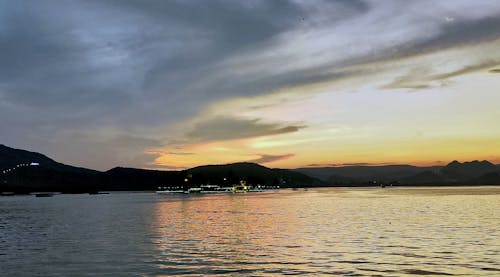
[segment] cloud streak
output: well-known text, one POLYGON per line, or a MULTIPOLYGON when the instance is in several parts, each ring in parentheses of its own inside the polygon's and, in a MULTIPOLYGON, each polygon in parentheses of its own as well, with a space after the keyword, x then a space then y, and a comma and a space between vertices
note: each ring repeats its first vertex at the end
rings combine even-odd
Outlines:
MULTIPOLYGON (((500 56, 495 59, 491 59, 484 61, 477 61, 473 64, 463 65, 456 69, 452 69, 447 72, 441 73, 436 73, 430 68, 421 68, 418 70, 411 72, 412 74, 397 77, 392 83, 382 86, 383 89, 398 89, 402 88, 417 89, 427 89, 432 87, 432 82, 438 81, 443 81, 455 77, 487 69, 500 63, 500 56)), ((442 82, 439 84, 444 85, 442 82)), ((491 74, 493 73, 490 69, 491 74)))
POLYGON ((201 142, 218 141, 244 139, 266 136, 270 136, 296 132, 305 127, 304 125, 287 125, 272 123, 265 123, 258 119, 249 119, 226 117, 217 117, 194 123, 193 127, 187 132, 186 137, 190 142, 201 142))
POLYGON ((255 159, 247 161, 248 162, 262 164, 270 163, 274 162, 291 158, 295 156, 294 154, 273 155, 266 154, 260 154, 260 158, 255 159))

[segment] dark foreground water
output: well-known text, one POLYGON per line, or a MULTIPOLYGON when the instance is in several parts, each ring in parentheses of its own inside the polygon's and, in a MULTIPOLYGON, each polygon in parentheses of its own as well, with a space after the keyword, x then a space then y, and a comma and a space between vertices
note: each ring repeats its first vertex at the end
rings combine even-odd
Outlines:
POLYGON ((51 198, 36 198, 32 196, 0 197, 0 276, 89 276, 226 275, 239 276, 314 275, 367 276, 413 276, 417 275, 500 276, 500 187, 477 188, 451 188, 315 189, 307 191, 284 190, 274 193, 262 193, 207 195, 158 195, 151 193, 117 193, 106 195, 57 195, 51 198))

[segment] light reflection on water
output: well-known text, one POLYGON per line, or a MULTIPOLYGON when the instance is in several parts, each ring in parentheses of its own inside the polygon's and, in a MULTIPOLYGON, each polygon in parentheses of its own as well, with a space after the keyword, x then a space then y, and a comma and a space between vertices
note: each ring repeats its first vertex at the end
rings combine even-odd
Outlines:
POLYGON ((79 275, 83 274, 104 275, 239 275, 283 275, 287 274, 356 276, 475 275, 491 276, 500 274, 500 235, 498 213, 500 206, 500 187, 476 188, 398 188, 376 189, 320 189, 305 191, 283 190, 277 193, 201 195, 159 195, 144 193, 127 193, 98 196, 74 195, 61 195, 47 199, 28 197, 4 197, 0 199, 0 266, 6 275, 79 275))

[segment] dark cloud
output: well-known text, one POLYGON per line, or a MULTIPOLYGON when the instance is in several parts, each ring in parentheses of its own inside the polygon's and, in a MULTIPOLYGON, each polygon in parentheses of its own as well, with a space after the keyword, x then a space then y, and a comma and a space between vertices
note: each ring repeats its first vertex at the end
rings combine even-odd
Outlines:
POLYGON ((500 73, 500 69, 493 69, 488 72, 492 73, 500 73))
POLYGON ((449 72, 443 74, 439 74, 431 76, 432 81, 433 80, 441 80, 450 78, 462 75, 469 73, 478 71, 483 70, 499 63, 500 63, 500 60, 490 60, 488 61, 468 66, 466 66, 460 69, 449 72))
POLYGON ((150 147, 158 147, 162 145, 162 143, 160 140, 142 137, 139 137, 127 135, 121 135, 114 137, 111 139, 107 140, 108 143, 115 146, 116 147, 122 147, 124 148, 137 146, 141 147, 145 146, 150 147))
MULTIPOLYGON (((189 1, 73 1, 69 2, 47 1, 14 1, 3 5, 3 17, 0 40, 0 77, 3 84, 3 98, 16 104, 34 106, 62 113, 77 112, 80 117, 100 125, 105 117, 108 122, 127 124, 158 124, 192 115, 204 103, 233 95, 253 95, 282 87, 343 77, 335 73, 325 74, 324 66, 330 69, 338 64, 317 65, 311 68, 281 72, 270 75, 239 76, 226 69, 217 67, 221 60, 247 50, 274 43, 278 35, 300 27, 306 17, 310 29, 319 28, 313 19, 319 11, 332 11, 328 22, 333 29, 336 23, 367 13, 372 7, 364 1, 338 1, 327 3, 296 4, 289 1, 266 1, 254 2, 212 1, 205 3, 189 1)), ((474 43, 499 36, 499 18, 490 17, 474 22, 457 20, 452 24, 443 24, 439 35, 420 42, 410 43, 400 46, 398 53, 403 56, 428 49, 447 47, 469 42, 474 43)), ((371 53, 366 57, 373 57, 386 58, 382 53, 371 53)), ((351 65, 359 57, 349 57, 351 65)))
POLYGON ((261 157, 256 159, 247 161, 248 162, 262 164, 269 163, 273 162, 288 159, 296 156, 293 154, 275 155, 260 154, 261 157))
MULTIPOLYGON (((231 69, 217 68, 220 61, 245 49, 255 49, 274 40, 276 36, 302 23, 299 19, 312 11, 289 1, 273 1, 251 2, 213 1, 206 3, 183 1, 88 1, 84 2, 25 1, 21 2, 10 2, 4 5, 5 23, 0 30, 0 81, 5 88, 1 92, 5 100, 16 104, 46 109, 56 113, 78 114, 74 121, 85 121, 89 124, 100 125, 104 121, 116 124, 143 124, 156 125, 190 116, 198 111, 201 105, 235 94, 250 95, 307 81, 312 82, 330 77, 312 72, 306 74, 300 71, 288 75, 264 76, 237 76, 231 73, 231 69)), ((362 1, 345 1, 331 5, 348 12, 344 16, 334 15, 341 19, 367 9, 362 1)))
MULTIPOLYGON (((97 59, 106 57, 96 57, 95 52, 100 52, 101 46, 85 41, 79 34, 77 22, 70 18, 72 13, 67 5, 58 5, 59 11, 39 2, 27 2, 11 2, 6 6, 5 17, 6 25, 0 30, 0 58, 2 62, 0 66, 0 81, 3 85, 2 93, 5 100, 18 105, 23 105, 52 110, 53 112, 82 111, 92 108, 101 109, 105 107, 112 108, 115 104, 122 105, 125 90, 119 85, 129 83, 126 79, 119 79, 113 78, 113 73, 107 72, 108 68, 93 63, 100 63, 97 59)), ((121 78, 126 76, 115 76, 121 78)))
POLYGON ((3 118, 10 118, 8 122, 0 123, 3 130, 9 129, 9 133, 2 132, 1 139, 7 143, 45 148, 48 142, 68 128, 77 128, 83 131, 98 126, 114 126, 118 128, 127 128, 131 125, 161 126, 187 118, 197 113, 203 105, 242 91, 246 94, 260 92, 256 85, 228 76, 210 79, 214 72, 221 71, 215 66, 221 60, 241 49, 254 47, 299 24, 298 17, 304 13, 301 7, 287 1, 267 1, 246 4, 228 1, 212 1, 207 4, 167 1, 72 1, 68 2, 50 1, 3 2, 0 14, 0 110, 3 118), (226 86, 227 78, 235 80, 235 84, 226 86), (29 139, 31 133, 38 133, 38 138, 29 139), (247 89, 240 89, 240 85, 246 85, 247 89))
MULTIPOLYGON (((337 45, 337 30, 357 23, 377 9, 393 5, 404 15, 406 4, 371 4, 365 1, 305 1, 301 3, 290 1, 134 1, 130 0, 94 1, 27 1, 4 1, 0 3, 0 119, 0 140, 9 145, 52 153, 63 161, 98 168, 121 163, 132 164, 147 163, 152 156, 140 156, 147 147, 155 148, 164 141, 158 130, 198 114, 208 104, 231 97, 259 95, 287 87, 350 77, 360 73, 345 71, 346 66, 390 58, 398 58, 444 48, 477 43, 497 38, 500 31, 500 18, 494 15, 476 20, 457 20, 452 23, 439 25, 440 31, 433 35, 400 41, 389 47, 367 47, 374 50, 358 52, 350 50, 358 47, 356 39, 337 45), (142 128, 157 131, 144 136, 142 128), (107 135, 91 133, 99 128, 107 135), (309 49, 317 44, 321 46, 318 51, 309 49), (349 55, 342 54, 347 48, 349 55), (247 55, 249 59, 238 60, 247 55)), ((294 132, 303 127, 263 123, 257 120, 239 120, 221 118, 202 122, 188 134, 188 139, 212 140, 241 138, 294 132)), ((358 29, 352 30, 356 38, 372 37, 358 29)), ((399 20, 379 26, 399 26, 399 20)))
MULTIPOLYGON (((167 19, 198 30, 197 40, 184 41, 182 51, 173 56, 158 60, 145 74, 143 86, 146 95, 164 100, 176 114, 195 114, 201 104, 235 96, 259 95, 274 90, 299 84, 312 83, 345 76, 342 72, 330 72, 332 68, 310 69, 300 69, 282 73, 264 74, 260 72, 241 75, 229 66, 220 63, 242 53, 255 51, 274 44, 278 36, 293 29, 302 23, 300 18, 311 11, 289 1, 270 1, 242 3, 227 1, 212 1, 209 6, 195 5, 191 2, 150 2, 146 5, 133 1, 128 4, 137 11, 158 17, 160 21, 167 19)), ((361 1, 339 1, 334 6, 346 12, 343 16, 336 15, 338 21, 350 17, 368 8, 361 1)))
MULTIPOLYGON (((380 61, 396 60, 425 54, 450 48, 457 48, 477 45, 480 43, 493 41, 500 38, 500 13, 494 16, 490 16, 474 20, 468 19, 460 19, 455 20, 451 23, 446 23, 444 18, 441 18, 442 23, 438 24, 434 24, 433 28, 428 30, 436 33, 433 35, 428 35, 411 39, 402 43, 388 43, 387 47, 376 52, 372 52, 354 57, 349 57, 348 61, 337 62, 331 65, 357 65, 380 61)), ((437 19, 432 16, 419 18, 423 22, 427 21, 431 22, 437 19)))
POLYGON ((301 125, 287 125, 268 123, 264 123, 257 119, 241 119, 226 117, 217 117, 194 124, 192 130, 187 133, 186 136, 191 142, 196 142, 217 141, 224 140, 243 139, 264 136, 276 135, 295 132, 306 127, 301 125))
POLYGON ((110 134, 97 129, 90 133, 83 133, 75 131, 64 133, 44 143, 44 148, 35 150, 46 153, 55 153, 49 155, 56 160, 74 165, 83 166, 101 170, 107 170, 115 166, 132 167, 141 167, 153 164, 154 160, 161 155, 147 150, 152 149, 162 146, 162 142, 158 140, 145 137, 141 137, 118 134, 110 134))
POLYGON ((491 16, 475 20, 454 20, 453 23, 445 24, 440 24, 440 31, 438 35, 430 37, 420 42, 401 48, 401 51, 409 55, 426 53, 427 52, 432 52, 440 49, 452 47, 462 47, 466 45, 476 45, 481 42, 497 40, 500 36, 500 17, 498 16, 491 16))

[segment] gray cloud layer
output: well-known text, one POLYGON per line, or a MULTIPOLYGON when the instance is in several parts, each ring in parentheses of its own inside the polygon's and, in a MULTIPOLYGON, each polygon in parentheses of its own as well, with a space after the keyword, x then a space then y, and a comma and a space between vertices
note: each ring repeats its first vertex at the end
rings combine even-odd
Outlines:
MULTIPOLYGON (((197 114, 206 104, 230 97, 256 95, 285 87, 345 77, 355 73, 342 71, 344 66, 388 58, 392 59, 442 48, 479 42, 499 38, 500 20, 496 1, 469 2, 453 1, 452 8, 444 2, 354 1, 133 1, 0 1, 0 143, 45 152, 63 161, 101 169, 121 164, 141 167, 147 159, 142 152, 165 142, 161 131, 163 127, 197 114), (444 20, 444 15, 452 17, 454 22, 444 20), (108 131, 93 133, 96 129, 108 131)), ((226 139, 297 131, 301 126, 277 126, 226 118, 204 123, 205 127, 222 128, 219 135, 209 134, 201 126, 185 135, 196 140, 226 139), (237 128, 231 131, 221 127, 222 122, 237 128)))
POLYGON ((259 119, 239 119, 222 117, 218 117, 196 123, 191 130, 187 134, 188 141, 203 142, 239 139, 282 134, 296 132, 300 129, 306 126, 294 125, 283 126, 281 124, 265 123, 260 122, 259 119))

